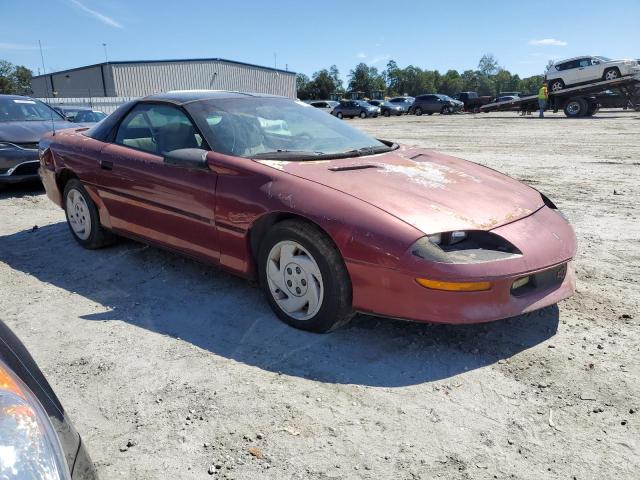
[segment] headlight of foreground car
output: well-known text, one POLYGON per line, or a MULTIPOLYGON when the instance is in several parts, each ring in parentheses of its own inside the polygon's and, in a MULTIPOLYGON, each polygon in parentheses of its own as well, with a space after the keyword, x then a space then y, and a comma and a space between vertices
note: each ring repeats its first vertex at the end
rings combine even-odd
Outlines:
POLYGON ((513 258, 522 254, 517 248, 505 239, 491 232, 475 230, 471 231, 456 231, 433 234, 421 238, 413 244, 410 250, 412 254, 426 260, 440 263, 459 264, 479 263, 513 258))
POLYGON ((70 480, 69 472, 61 446, 56 433, 44 409, 33 393, 10 369, 0 362, 0 478, 21 478, 39 480, 70 480))
MULTIPOLYGON (((520 256, 521 252, 513 245, 503 238, 491 232, 481 231, 453 231, 434 234, 423 237, 414 243, 410 250, 413 255, 432 262, 452 264, 469 264, 510 259, 520 256)), ((415 278, 416 282, 426 288, 438 290, 471 292, 472 291, 485 291, 491 289, 491 283, 487 281, 473 282, 446 282, 438 280, 423 278, 415 278)))

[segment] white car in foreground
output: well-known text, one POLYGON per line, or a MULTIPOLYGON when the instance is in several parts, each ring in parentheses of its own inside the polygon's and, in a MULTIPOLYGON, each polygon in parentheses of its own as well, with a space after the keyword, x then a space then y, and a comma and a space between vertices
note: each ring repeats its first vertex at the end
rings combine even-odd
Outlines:
POLYGON ((625 76, 640 73, 640 69, 638 61, 634 60, 613 60, 600 56, 582 56, 556 62, 549 67, 545 75, 545 79, 548 83, 548 87, 550 91, 557 91, 569 86, 601 80, 611 80, 625 76))

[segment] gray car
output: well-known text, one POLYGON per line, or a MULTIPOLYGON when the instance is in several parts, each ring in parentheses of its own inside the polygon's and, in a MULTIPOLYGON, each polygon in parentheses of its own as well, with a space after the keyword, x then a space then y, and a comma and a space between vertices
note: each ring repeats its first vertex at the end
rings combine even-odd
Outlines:
POLYGON ((335 107, 331 113, 335 116, 341 119, 344 118, 353 118, 357 116, 361 118, 376 117, 380 114, 380 108, 372 105, 365 101, 361 100, 343 100, 335 107))
POLYGON ((447 95, 437 94, 424 94, 416 97, 414 102, 409 111, 409 113, 419 116, 425 113, 429 115, 436 113, 447 114, 454 113, 461 110, 464 106, 463 102, 453 99, 447 95))
POLYGON ((107 117, 105 113, 101 111, 92 109, 91 107, 65 106, 54 106, 53 108, 63 115, 68 120, 82 126, 91 126, 107 117))
POLYGON ((402 109, 403 113, 408 113, 411 106, 414 102, 415 98, 411 96, 401 96, 397 97, 394 97, 389 100, 389 103, 398 106, 402 109))
POLYGON ((327 113, 331 113, 335 107, 339 105, 339 101, 325 100, 316 100, 312 101, 307 102, 315 108, 317 108, 327 112, 327 113))
POLYGON ((370 100, 369 103, 380 108, 381 112, 381 115, 388 117, 392 115, 399 116, 406 112, 405 111, 402 105, 382 100, 370 100))
POLYGON ((38 171, 39 165, 38 142, 43 135, 53 130, 68 128, 77 126, 66 120, 52 108, 44 103, 28 97, 9 95, 0 95, 0 187, 6 184, 39 181, 38 171))

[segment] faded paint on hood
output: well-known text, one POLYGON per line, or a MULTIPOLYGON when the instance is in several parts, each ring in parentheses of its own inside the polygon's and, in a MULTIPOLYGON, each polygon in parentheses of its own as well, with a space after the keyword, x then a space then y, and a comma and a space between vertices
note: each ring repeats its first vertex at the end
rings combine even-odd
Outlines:
POLYGON ((530 187, 503 174, 477 164, 443 154, 425 150, 400 149, 386 154, 355 158, 333 160, 292 162, 288 161, 260 160, 259 162, 277 169, 324 185, 348 194, 373 205, 393 215, 427 234, 457 230, 489 230, 525 217, 542 207, 544 203, 539 193, 530 187))

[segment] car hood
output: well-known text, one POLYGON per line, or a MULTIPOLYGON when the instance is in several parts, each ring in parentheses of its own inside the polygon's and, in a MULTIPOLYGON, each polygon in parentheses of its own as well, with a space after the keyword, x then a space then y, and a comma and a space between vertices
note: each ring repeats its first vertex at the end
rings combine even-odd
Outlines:
MULTIPOLYGON (((4 141, 18 143, 37 143, 43 135, 53 130, 52 120, 46 121, 29 121, 7 122, 0 122, 0 141, 4 141)), ((74 127, 76 124, 66 121, 61 120, 53 122, 56 130, 74 127)))
POLYGON ((426 234, 458 230, 489 230, 528 216, 544 205, 541 195, 536 190, 501 173, 474 163, 428 150, 401 149, 386 154, 337 160, 292 162, 268 160, 256 160, 261 163, 345 193, 377 207, 417 228, 426 234))

